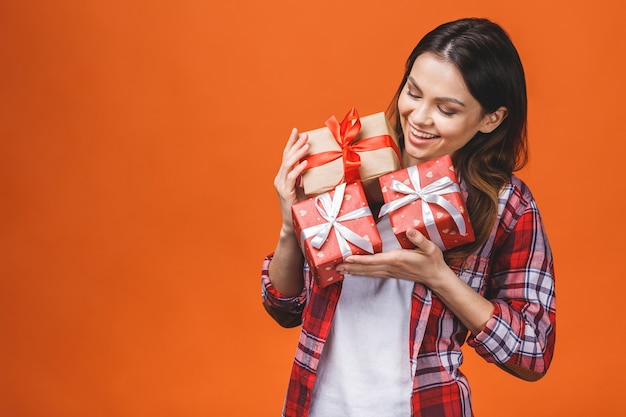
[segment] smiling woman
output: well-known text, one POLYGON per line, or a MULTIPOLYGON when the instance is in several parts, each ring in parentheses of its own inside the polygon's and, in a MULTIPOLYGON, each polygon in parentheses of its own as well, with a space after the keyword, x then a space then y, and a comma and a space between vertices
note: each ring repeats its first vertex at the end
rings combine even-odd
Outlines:
POLYGON ((488 20, 471 18, 446 23, 429 32, 417 45, 407 61, 405 73, 389 111, 401 144, 405 166, 419 164, 449 154, 454 162, 477 240, 445 252, 413 228, 406 233, 414 248, 401 250, 386 214, 376 224, 384 245, 380 254, 347 256, 335 269, 345 276, 342 282, 322 288, 312 280, 292 226, 291 208, 302 196, 296 181, 307 165, 300 160, 309 152, 308 136, 292 131, 283 154, 283 161, 274 183, 279 195, 283 222, 275 252, 264 260, 262 276, 265 308, 284 325, 302 322, 302 330, 284 409, 284 416, 358 415, 362 417, 397 416, 473 416, 468 381, 460 370, 464 340, 484 359, 523 379, 534 382, 546 373, 553 357, 556 318, 552 253, 531 191, 513 172, 526 163, 526 95, 524 73, 517 51, 502 28, 488 20))
MULTIPOLYGON (((329 116, 356 107, 363 115, 381 111, 403 82, 404 62, 421 36, 439 24, 468 14, 486 16, 506 28, 520 54, 528 81, 530 162, 517 175, 532 188, 554 251, 558 278, 558 343, 548 374, 537 383, 525 383, 488 364, 465 343, 462 370, 472 385, 472 411, 480 417, 626 416, 626 402, 621 400, 626 363, 614 354, 626 341, 617 319, 625 317, 621 299, 626 290, 622 261, 623 238, 618 185, 624 179, 623 100, 626 94, 626 30, 623 1, 605 0, 589 2, 473 0, 450 0, 445 3, 398 0, 242 1, 52 0, 0 2, 0 288, 0 416, 67 417, 280 416, 300 328, 281 329, 263 309, 259 299, 259 261, 275 245, 281 218, 273 185, 287 137, 293 125, 307 131, 329 116)), ((477 102, 488 85, 471 91, 473 79, 463 80, 477 102)), ((444 364, 459 360, 442 350, 444 364)))

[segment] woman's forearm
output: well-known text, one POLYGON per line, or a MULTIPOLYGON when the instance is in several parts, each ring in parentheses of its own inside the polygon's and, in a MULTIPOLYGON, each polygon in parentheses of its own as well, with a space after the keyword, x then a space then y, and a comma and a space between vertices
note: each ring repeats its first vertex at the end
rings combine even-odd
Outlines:
POLYGON ((441 300, 461 321, 473 334, 478 334, 483 330, 488 321, 492 316, 494 311, 494 307, 493 303, 483 297, 456 276, 452 270, 448 270, 443 278, 437 281, 437 283, 431 286, 431 289, 441 300))
POLYGON ((304 285, 303 276, 303 272, 304 258, 295 235, 292 229, 286 230, 283 228, 280 233, 279 239, 269 266, 269 278, 274 288, 283 295, 287 297, 291 296, 295 296, 301 293, 304 285))

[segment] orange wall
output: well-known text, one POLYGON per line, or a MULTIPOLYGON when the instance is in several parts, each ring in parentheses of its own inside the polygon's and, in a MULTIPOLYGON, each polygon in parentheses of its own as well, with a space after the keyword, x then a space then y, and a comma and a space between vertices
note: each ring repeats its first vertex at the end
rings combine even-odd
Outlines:
POLYGON ((279 416, 298 331, 281 329, 270 320, 260 305, 259 273, 262 257, 273 248, 280 221, 272 181, 290 128, 315 129, 331 114, 342 116, 353 105, 364 115, 384 110, 398 83, 406 56, 422 34, 441 22, 469 15, 486 16, 502 24, 510 33, 524 60, 529 87, 532 162, 522 173, 539 202, 556 256, 559 319, 556 357, 549 375, 536 384, 518 381, 482 361, 468 350, 465 369, 473 385, 478 416, 618 416, 626 412, 622 395, 625 276, 618 263, 622 256, 623 157, 625 14, 619 1, 446 1, 238 1, 57 0, 1 2, 0 11, 0 415, 12 417, 279 416))

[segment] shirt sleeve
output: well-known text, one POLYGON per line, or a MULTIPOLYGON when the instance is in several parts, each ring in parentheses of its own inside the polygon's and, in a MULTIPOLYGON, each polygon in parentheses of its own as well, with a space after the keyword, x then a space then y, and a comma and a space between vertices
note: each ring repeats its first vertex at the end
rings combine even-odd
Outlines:
MULTIPOLYGON (((283 295, 274 288, 269 278, 269 266, 273 256, 270 254, 265 258, 263 262, 261 279, 262 289, 262 297, 263 305, 267 312, 283 327, 294 327, 301 324, 301 316, 306 301, 306 291, 304 287, 300 295, 287 297, 283 295)), ((307 271, 306 268, 303 272, 306 278, 307 271)))
MULTIPOLYGON (((479 334, 471 336, 467 343, 489 362, 501 364, 511 363, 541 374, 545 374, 552 360, 555 341, 555 321, 556 317, 553 257, 538 209, 528 189, 522 191, 516 196, 518 209, 514 211, 509 210, 508 221, 505 215, 499 226, 505 229, 501 241, 496 247, 489 277, 487 297, 492 301, 495 307, 493 315, 479 334)), ((511 208, 511 200, 506 207, 511 208)))

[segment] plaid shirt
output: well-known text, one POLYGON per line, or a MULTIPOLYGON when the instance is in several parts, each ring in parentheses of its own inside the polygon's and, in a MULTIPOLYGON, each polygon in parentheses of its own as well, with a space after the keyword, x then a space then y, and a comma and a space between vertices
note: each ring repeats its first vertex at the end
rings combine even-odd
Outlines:
MULTIPOLYGON (((488 240, 482 248, 467 258, 461 267, 451 267, 462 281, 494 303, 495 311, 481 333, 468 335, 468 330, 430 290, 421 284, 415 284, 413 291, 410 334, 410 361, 413 378, 412 405, 412 417, 429 417, 472 416, 469 384, 459 368, 462 362, 461 347, 466 339, 471 347, 488 362, 497 364, 510 363, 544 374, 547 370, 553 355, 555 340, 555 310, 554 273, 552 255, 537 207, 528 187, 517 177, 513 176, 499 197, 499 218, 488 240)), ((278 312, 302 320, 302 327, 283 412, 284 417, 307 417, 318 365, 342 288, 340 284, 322 288, 313 284, 308 268, 304 269, 305 287, 300 295, 295 297, 284 297, 273 288, 267 275, 271 255, 264 260, 262 276, 264 306, 274 315, 278 312)))

